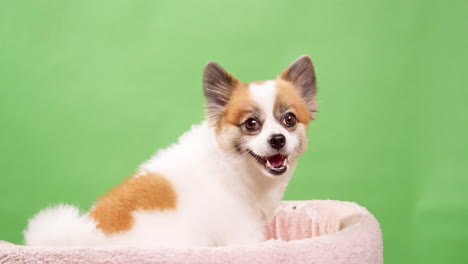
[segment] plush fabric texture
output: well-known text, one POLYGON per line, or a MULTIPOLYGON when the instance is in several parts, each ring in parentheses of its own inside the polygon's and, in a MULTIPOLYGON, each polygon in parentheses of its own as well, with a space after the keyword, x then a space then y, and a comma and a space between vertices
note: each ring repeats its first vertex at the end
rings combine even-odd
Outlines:
POLYGON ((253 245, 216 247, 172 248, 91 247, 31 247, 14 245, 7 242, 0 242, 0 263, 149 263, 259 263, 272 264, 279 263, 352 264, 379 264, 383 262, 382 236, 378 221, 366 209, 354 203, 326 200, 314 201, 286 201, 282 203, 271 223, 266 227, 267 241, 253 245))

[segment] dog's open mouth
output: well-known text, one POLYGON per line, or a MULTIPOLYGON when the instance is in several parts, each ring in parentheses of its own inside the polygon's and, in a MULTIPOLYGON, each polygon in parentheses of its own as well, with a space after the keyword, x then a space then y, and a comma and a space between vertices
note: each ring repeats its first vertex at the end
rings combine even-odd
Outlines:
POLYGON ((288 161, 288 155, 276 154, 272 156, 266 156, 264 157, 256 154, 249 150, 249 154, 256 159, 259 163, 263 165, 268 172, 274 175, 280 175, 287 171, 288 161))

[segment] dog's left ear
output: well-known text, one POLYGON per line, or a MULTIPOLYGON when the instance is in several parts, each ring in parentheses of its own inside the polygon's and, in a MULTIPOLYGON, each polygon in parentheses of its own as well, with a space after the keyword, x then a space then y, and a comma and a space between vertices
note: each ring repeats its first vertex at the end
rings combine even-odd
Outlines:
POLYGON ((204 94, 207 102, 206 106, 206 110, 209 118, 216 122, 222 113, 222 111, 228 102, 231 96, 233 91, 238 85, 239 81, 230 74, 225 71, 220 65, 214 62, 209 62, 206 66, 204 71, 203 80, 203 84, 204 94))
POLYGON ((315 100, 316 90, 316 78, 312 62, 308 55, 304 55, 295 60, 292 64, 287 67, 278 77, 293 84, 298 92, 308 107, 310 112, 316 112, 316 104, 315 100))

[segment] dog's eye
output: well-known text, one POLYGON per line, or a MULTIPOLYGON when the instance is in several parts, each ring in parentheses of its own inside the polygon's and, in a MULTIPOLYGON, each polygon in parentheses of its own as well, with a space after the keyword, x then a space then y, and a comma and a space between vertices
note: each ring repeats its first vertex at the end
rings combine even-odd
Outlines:
POLYGON ((257 131, 260 127, 260 125, 258 121, 254 118, 248 118, 244 123, 244 127, 249 131, 257 131))
POLYGON ((295 115, 291 113, 288 113, 284 115, 282 121, 283 124, 288 127, 294 127, 296 125, 297 121, 297 119, 295 115))

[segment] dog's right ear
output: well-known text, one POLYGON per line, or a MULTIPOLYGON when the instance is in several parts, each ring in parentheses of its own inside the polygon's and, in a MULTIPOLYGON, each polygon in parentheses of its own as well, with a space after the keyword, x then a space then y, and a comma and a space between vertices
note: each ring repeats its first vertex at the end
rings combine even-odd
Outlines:
POLYGON ((224 108, 228 102, 231 96, 234 89, 240 82, 230 74, 225 71, 220 65, 214 62, 209 62, 206 66, 204 71, 203 78, 203 87, 204 93, 206 100, 206 109, 209 119, 214 120, 218 120, 220 117, 224 108))

